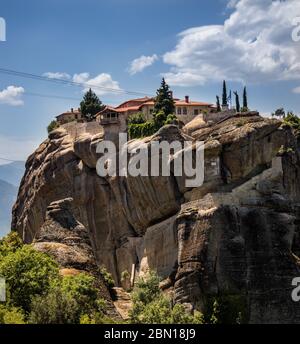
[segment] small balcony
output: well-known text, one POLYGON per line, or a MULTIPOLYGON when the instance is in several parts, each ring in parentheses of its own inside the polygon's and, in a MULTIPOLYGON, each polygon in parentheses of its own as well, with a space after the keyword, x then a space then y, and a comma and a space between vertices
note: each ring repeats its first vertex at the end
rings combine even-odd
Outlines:
POLYGON ((103 125, 118 124, 119 124, 119 119, 117 118, 100 118, 100 124, 103 125))

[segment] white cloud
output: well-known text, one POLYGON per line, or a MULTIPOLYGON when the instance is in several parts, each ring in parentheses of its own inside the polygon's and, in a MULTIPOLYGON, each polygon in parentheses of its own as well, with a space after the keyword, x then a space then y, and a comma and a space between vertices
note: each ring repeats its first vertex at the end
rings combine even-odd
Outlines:
POLYGON ((90 76, 90 74, 86 72, 84 73, 74 74, 73 77, 73 81, 77 83, 86 83, 88 80, 90 76))
MULTIPOLYGON (((92 88, 95 93, 99 96, 106 94, 113 93, 117 91, 122 92, 122 90, 120 87, 118 82, 113 80, 110 74, 104 73, 102 73, 93 78, 89 78, 83 83, 88 86, 86 86, 83 91, 85 92, 90 88, 92 88)), ((82 73, 81 75, 85 74, 89 74, 87 73, 82 73)))
POLYGON ((20 106, 24 104, 23 99, 22 101, 21 97, 24 92, 25 91, 23 87, 9 86, 7 88, 1 91, 0 92, 0 103, 5 104, 7 104, 13 106, 20 106))
POLYGON ((68 80, 72 77, 67 73, 61 72, 47 72, 42 75, 50 79, 57 79, 61 80, 62 79, 68 80))
POLYGON ((85 72, 81 73, 77 73, 72 76, 65 72, 59 73, 48 73, 50 72, 42 74, 50 78, 63 79, 69 79, 76 83, 81 84, 83 88, 83 92, 86 92, 91 87, 95 93, 99 96, 106 94, 111 94, 117 92, 122 92, 118 82, 114 80, 110 74, 106 73, 101 73, 95 77, 91 77, 89 72, 85 72))
POLYGON ((146 68, 151 66, 154 62, 158 60, 158 56, 155 54, 151 56, 146 56, 142 55, 142 56, 133 60, 130 65, 129 70, 128 70, 131 75, 133 75, 139 72, 141 72, 146 68))
POLYGON ((235 1, 228 1, 228 5, 234 9, 232 13, 223 25, 214 25, 191 28, 179 34, 179 40, 177 46, 171 51, 166 53, 163 58, 164 62, 171 66, 170 71, 163 74, 171 85, 186 86, 204 84, 208 81, 219 81, 224 79, 246 83, 298 79, 300 78, 300 44, 293 42, 291 35, 294 28, 292 24, 293 18, 300 14, 300 0, 279 1, 261 0, 237 0, 235 1))
POLYGON ((300 94, 300 86, 298 87, 297 87, 293 89, 293 93, 300 94))

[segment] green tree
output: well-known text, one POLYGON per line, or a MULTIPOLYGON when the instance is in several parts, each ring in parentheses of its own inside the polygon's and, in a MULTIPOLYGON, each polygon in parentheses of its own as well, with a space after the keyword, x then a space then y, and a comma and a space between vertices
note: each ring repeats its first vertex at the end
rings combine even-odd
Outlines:
POLYGON ((216 98, 217 102, 216 100, 217 112, 221 112, 222 111, 221 108, 220 102, 220 98, 217 94, 216 98))
POLYGON ((4 305, 0 305, 0 324, 24 324, 26 323, 25 319, 25 315, 22 309, 14 307, 4 305))
POLYGON ((100 269, 100 273, 108 289, 112 289, 115 286, 115 282, 111 274, 107 271, 106 267, 102 266, 100 269))
POLYGON ((40 324, 77 324, 81 322, 86 323, 94 321, 98 323, 104 323, 104 312, 106 308, 106 302, 99 297, 99 292, 96 286, 95 278, 92 276, 85 273, 81 273, 74 276, 67 276, 54 280, 47 294, 37 296, 32 300, 31 311, 29 319, 29 323, 40 324))
POLYGON ((59 127, 59 123, 55 120, 51 121, 47 128, 47 130, 48 134, 51 133, 51 132, 59 127))
POLYGON ((9 254, 9 253, 13 253, 15 252, 23 246, 23 243, 18 233, 13 231, 6 236, 0 240, 0 257, 3 257, 9 254))
POLYGON ((247 90, 245 85, 243 92, 243 107, 242 111, 245 112, 249 111, 248 110, 248 103, 247 90))
POLYGON ((175 110, 175 106, 171 91, 170 91, 169 87, 164 78, 163 77, 160 88, 157 90, 157 94, 155 100, 154 109, 154 113, 158 114, 158 113, 162 111, 166 116, 170 114, 174 114, 175 110))
POLYGON ((239 112, 240 112, 241 108, 240 107, 240 103, 239 96, 237 92, 238 91, 234 92, 236 105, 236 111, 239 112))
POLYGON ((130 116, 129 116, 128 120, 128 124, 141 124, 146 122, 145 117, 144 119, 144 114, 142 113, 138 113, 134 114, 130 116))
POLYGON ((55 287, 50 290, 47 294, 43 295, 35 296, 32 301, 31 312, 29 318, 29 323, 36 324, 74 324, 78 323, 78 305, 76 300, 68 294, 62 292, 62 291, 59 287, 55 287))
POLYGON ((105 107, 94 92, 93 92, 91 88, 85 93, 85 94, 80 104, 80 108, 81 112, 85 118, 89 121, 92 121, 97 113, 105 108, 105 107))
POLYGON ((155 272, 151 271, 147 276, 138 280, 132 293, 133 307, 130 313, 130 323, 157 324, 184 324, 203 323, 203 317, 199 312, 195 312, 192 314, 187 313, 183 305, 178 305, 180 304, 173 305, 169 297, 165 296, 160 289, 159 286, 160 279, 155 272))
POLYGON ((284 108, 280 108, 276 110, 275 113, 272 114, 273 118, 275 116, 281 118, 285 118, 286 114, 284 108))
POLYGON ((49 288, 51 280, 58 276, 58 267, 55 261, 47 255, 37 251, 28 245, 24 245, 23 247, 15 251, 9 253, 0 260, 0 275, 5 278, 10 296, 10 301, 13 306, 20 307, 26 312, 30 311, 31 298, 36 295, 40 295, 46 292, 49 288))
POLYGON ((223 87, 222 100, 222 106, 226 107, 227 105, 228 107, 228 102, 227 89, 226 82, 224 79, 223 83, 223 87))

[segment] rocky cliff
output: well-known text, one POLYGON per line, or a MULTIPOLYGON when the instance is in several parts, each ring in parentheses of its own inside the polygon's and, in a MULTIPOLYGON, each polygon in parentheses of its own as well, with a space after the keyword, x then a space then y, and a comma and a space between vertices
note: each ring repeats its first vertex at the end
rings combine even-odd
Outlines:
MULTIPOLYGON (((172 290, 176 302, 187 303, 200 310, 205 310, 211 298, 225 296, 241 300, 246 319, 251 323, 290 322, 300 323, 300 306, 291 300, 292 279, 300 275, 300 260, 299 209, 300 184, 298 180, 300 164, 297 143, 291 129, 277 120, 261 118, 256 112, 244 115, 225 119, 213 125, 191 125, 181 131, 175 126, 166 126, 152 137, 128 143, 137 147, 142 143, 148 145, 154 141, 168 141, 201 140, 205 142, 205 177, 203 185, 197 188, 186 188, 185 183, 186 177, 129 177, 99 177, 96 172, 97 155, 96 146, 103 138, 103 133, 99 128, 99 134, 93 135, 86 133, 79 136, 72 135, 62 128, 51 133, 49 137, 29 158, 26 164, 26 172, 20 187, 18 199, 14 208, 12 228, 17 230, 26 242, 39 241, 44 224, 48 219, 47 210, 50 204, 68 198, 73 198, 72 211, 78 222, 87 229, 93 253, 98 266, 104 265, 112 274, 117 284, 121 285, 121 274, 125 271, 139 275, 150 269, 155 269, 164 280, 163 287, 172 290)), ((51 236, 50 226, 46 234, 51 236)))

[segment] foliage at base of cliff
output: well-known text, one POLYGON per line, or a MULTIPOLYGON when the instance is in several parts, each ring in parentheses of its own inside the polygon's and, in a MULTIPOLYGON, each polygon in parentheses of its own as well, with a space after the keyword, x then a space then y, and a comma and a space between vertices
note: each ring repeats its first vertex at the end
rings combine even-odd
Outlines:
POLYGON ((6 237, 0 241, 0 276, 5 278, 6 284, 6 302, 0 305, 0 323, 5 324, 23 324, 27 323, 38 324, 73 324, 91 322, 103 323, 112 321, 105 315, 106 307, 106 302, 99 295, 99 291, 94 277, 85 273, 81 273, 74 276, 68 276, 62 277, 59 273, 59 268, 56 262, 48 255, 34 250, 31 245, 23 245, 17 233, 12 232, 6 237))
POLYGON ((151 272, 146 276, 138 280, 132 294, 133 308, 130 312, 130 322, 136 324, 204 324, 204 316, 199 312, 195 311, 191 313, 187 312, 182 304, 173 304, 171 299, 168 296, 164 295, 159 286, 160 279, 155 272, 151 272))

